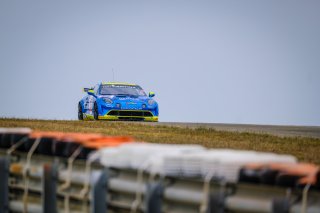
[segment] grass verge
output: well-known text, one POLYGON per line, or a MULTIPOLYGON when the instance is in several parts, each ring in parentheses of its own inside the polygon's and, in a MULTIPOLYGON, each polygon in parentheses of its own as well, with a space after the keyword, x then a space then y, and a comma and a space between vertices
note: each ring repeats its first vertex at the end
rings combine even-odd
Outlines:
POLYGON ((201 128, 192 129, 190 128, 174 127, 162 126, 158 125, 154 126, 141 124, 133 122, 118 122, 96 121, 71 121, 49 120, 9 119, 0 118, 0 127, 28 127, 34 130, 51 131, 94 133, 101 133, 107 135, 126 135, 135 137, 137 141, 145 141, 157 143, 194 144, 199 144, 209 148, 226 148, 272 152, 283 154, 291 154, 295 156, 301 161, 320 164, 320 139, 301 137, 279 137, 266 134, 244 133, 221 131, 217 131, 213 129, 201 128))

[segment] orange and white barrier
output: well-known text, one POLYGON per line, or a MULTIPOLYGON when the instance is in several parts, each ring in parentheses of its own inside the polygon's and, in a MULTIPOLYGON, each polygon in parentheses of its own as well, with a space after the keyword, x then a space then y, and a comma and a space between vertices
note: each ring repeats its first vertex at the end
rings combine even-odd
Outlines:
POLYGON ((5 212, 92 212, 121 211, 157 213, 164 212, 172 213, 185 212, 268 212, 272 213, 299 212, 320 213, 320 169, 318 165, 299 162, 294 156, 271 153, 225 149, 207 149, 199 145, 182 145, 158 144, 143 142, 136 142, 132 137, 120 136, 106 136, 99 134, 36 131, 26 128, 0 128, 0 213, 5 212))

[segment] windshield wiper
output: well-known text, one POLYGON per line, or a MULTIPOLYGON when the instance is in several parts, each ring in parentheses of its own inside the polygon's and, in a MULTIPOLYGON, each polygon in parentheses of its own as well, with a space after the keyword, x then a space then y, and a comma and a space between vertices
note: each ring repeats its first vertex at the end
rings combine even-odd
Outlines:
POLYGON ((117 96, 130 96, 130 94, 114 94, 117 96))
POLYGON ((108 95, 121 96, 131 96, 128 94, 101 94, 104 95, 108 95))
POLYGON ((127 94, 118 94, 115 96, 122 96, 131 97, 135 97, 133 98, 139 97, 139 95, 127 94))

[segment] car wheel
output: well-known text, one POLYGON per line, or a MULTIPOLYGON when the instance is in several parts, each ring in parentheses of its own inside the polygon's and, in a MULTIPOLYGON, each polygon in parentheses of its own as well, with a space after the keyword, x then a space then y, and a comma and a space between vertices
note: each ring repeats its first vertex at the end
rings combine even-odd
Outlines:
POLYGON ((83 120, 83 113, 81 104, 79 102, 78 107, 78 120, 83 120))
POLYGON ((98 115, 99 117, 98 111, 98 107, 96 101, 94 104, 94 108, 93 112, 94 118, 95 120, 99 120, 99 119, 98 115))

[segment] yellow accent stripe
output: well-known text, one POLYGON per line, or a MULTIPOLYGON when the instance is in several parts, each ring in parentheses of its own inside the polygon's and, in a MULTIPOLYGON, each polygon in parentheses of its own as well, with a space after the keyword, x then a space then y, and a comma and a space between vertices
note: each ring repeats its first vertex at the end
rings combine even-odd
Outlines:
POLYGON ((93 115, 84 113, 83 115, 83 119, 86 120, 94 120, 94 119, 93 115))
POLYGON ((138 86, 135 84, 133 84, 121 82, 102 82, 102 85, 123 85, 134 86, 138 86))

